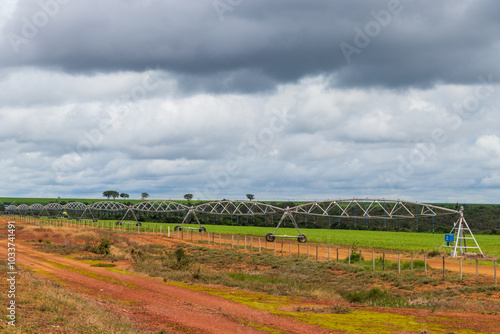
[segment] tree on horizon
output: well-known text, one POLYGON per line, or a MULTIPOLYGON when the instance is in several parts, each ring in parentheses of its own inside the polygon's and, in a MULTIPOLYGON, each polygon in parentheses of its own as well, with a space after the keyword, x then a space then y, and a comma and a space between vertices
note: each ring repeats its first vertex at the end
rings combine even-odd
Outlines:
POLYGON ((114 196, 115 192, 116 194, 117 192, 113 190, 107 190, 109 191, 104 191, 103 193, 103 197, 107 197, 105 198, 109 199, 114 196))
POLYGON ((254 195, 252 194, 246 194, 246 196, 251 202, 254 198, 254 195))
POLYGON ((149 194, 145 192, 141 193, 141 199, 145 200, 146 199, 149 197, 149 194))

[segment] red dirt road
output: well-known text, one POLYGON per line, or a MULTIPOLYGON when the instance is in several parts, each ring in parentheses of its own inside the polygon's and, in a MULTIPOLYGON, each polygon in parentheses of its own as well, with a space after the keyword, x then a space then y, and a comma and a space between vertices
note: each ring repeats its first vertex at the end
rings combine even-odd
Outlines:
MULTIPOLYGON (((145 324, 148 329, 157 330, 164 328, 172 330, 179 327, 199 333, 255 333, 262 332, 246 325, 244 323, 258 324, 289 333, 329 333, 330 331, 269 314, 222 298, 204 293, 166 284, 160 280, 139 276, 134 276, 110 271, 105 268, 93 267, 87 264, 52 254, 43 253, 27 247, 23 247, 18 250, 18 263, 33 270, 41 270, 54 275, 62 279, 68 287, 96 299, 129 302, 136 306, 129 310, 121 304, 117 305, 109 303, 106 307, 116 312, 127 313, 126 316, 133 318, 139 323, 145 324), (97 279, 90 276, 73 270, 99 275, 97 279), (51 262, 56 262, 59 266, 48 263, 49 257, 51 262), (74 270, 61 268, 66 265, 74 270)), ((5 242, 1 241, 3 247, 5 242)))

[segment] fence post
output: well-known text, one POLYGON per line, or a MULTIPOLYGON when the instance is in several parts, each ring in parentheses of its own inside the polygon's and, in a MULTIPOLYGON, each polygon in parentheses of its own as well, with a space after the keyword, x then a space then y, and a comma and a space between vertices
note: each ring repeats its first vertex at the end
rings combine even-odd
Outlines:
POLYGON ((253 237, 251 237, 250 240, 250 249, 252 253, 253 251, 253 237))
POLYGON ((330 261, 330 246, 328 246, 328 261, 330 261))
POLYGON ((375 270, 375 262, 374 251, 372 251, 372 266, 374 272, 375 270))
POLYGON ((316 261, 318 261, 319 246, 316 246, 316 261))
POLYGON ((293 257, 292 256, 292 253, 291 242, 289 242, 289 258, 293 257))
POLYGON ((411 255, 411 273, 413 273, 413 252, 411 255))
POLYGON ((385 252, 383 252, 383 271, 385 271, 385 252))
POLYGON ((300 243, 297 244, 298 248, 298 257, 300 260, 300 243))
POLYGON ((234 235, 232 235, 231 240, 231 248, 234 249, 234 235))
POLYGON ((424 255, 424 268, 425 276, 427 276, 427 266, 426 255, 424 255))
POLYGON ((445 278, 445 258, 443 255, 442 259, 443 265, 443 281, 445 278))
POLYGON ((350 262, 351 258, 350 260, 351 256, 351 250, 349 247, 348 252, 348 263, 350 266, 351 260, 350 262))
POLYGON ((401 266, 400 257, 400 253, 398 253, 398 274, 402 273, 401 272, 401 266))
POLYGON ((275 239, 273 243, 274 245, 274 255, 276 255, 276 241, 275 239))
POLYGON ((261 253, 261 240, 259 237, 258 241, 259 239, 259 253, 261 253))
POLYGON ((459 259, 460 274, 460 279, 461 281, 463 276, 462 273, 462 258, 459 259))
POLYGON ((361 262, 362 256, 362 252, 360 249, 359 254, 359 264, 361 264, 362 260, 361 262))
POLYGON ((245 235, 244 240, 244 249, 246 252, 247 246, 247 238, 245 235))
POLYGON ((478 260, 476 257, 476 283, 478 280, 478 260))
POLYGON ((309 244, 307 247, 307 260, 309 260, 310 250, 309 244))
POLYGON ((339 260, 339 248, 337 248, 336 251, 336 261, 338 264, 339 260))
POLYGON ((494 284, 497 285, 497 262, 498 261, 494 260, 494 284))

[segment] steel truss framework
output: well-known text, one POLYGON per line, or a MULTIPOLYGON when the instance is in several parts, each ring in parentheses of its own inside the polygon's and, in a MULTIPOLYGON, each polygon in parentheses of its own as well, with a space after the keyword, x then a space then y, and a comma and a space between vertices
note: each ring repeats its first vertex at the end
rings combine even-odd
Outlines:
MULTIPOLYGON (((51 203, 44 206, 37 204, 30 205, 22 204, 17 206, 11 205, 6 208, 6 213, 25 215, 40 215, 45 213, 50 217, 60 215, 63 210, 69 217, 82 219, 86 215, 90 216, 94 221, 98 215, 123 215, 122 221, 130 214, 138 225, 137 216, 178 212, 183 213, 184 218, 181 224, 176 226, 176 231, 188 227, 182 226, 193 217, 199 226, 199 231, 205 231, 196 214, 244 216, 275 214, 282 214, 274 232, 266 234, 267 241, 274 241, 275 237, 296 238, 300 242, 304 242, 308 239, 300 232, 296 220, 297 216, 304 215, 343 218, 390 219, 428 217, 458 214, 461 218, 455 224, 453 230, 457 235, 454 255, 459 250, 465 253, 467 248, 473 248, 465 246, 464 231, 472 235, 463 215, 463 209, 452 209, 429 204, 399 200, 351 198, 328 201, 312 202, 292 207, 283 208, 258 202, 248 201, 231 201, 227 200, 203 203, 195 206, 187 206, 183 204, 171 201, 146 201, 130 206, 114 201, 107 201, 95 202, 89 205, 78 202, 72 202, 62 206, 56 203, 51 203), (279 235, 275 234, 280 227, 288 218, 297 231, 297 236, 279 235)), ((476 243, 477 248, 481 251, 479 247, 476 243)))
POLYGON ((452 256, 457 256, 457 249, 462 254, 476 255, 473 253, 469 253, 468 249, 469 250, 473 249, 478 250, 480 255, 484 255, 469 227, 463 215, 463 211, 461 211, 459 219, 455 222, 450 234, 453 235, 453 242, 443 242, 439 250, 440 250, 444 247, 454 249, 451 253, 452 256), (469 246, 467 246, 467 240, 469 240, 469 246), (474 243, 471 245, 472 241, 474 243))

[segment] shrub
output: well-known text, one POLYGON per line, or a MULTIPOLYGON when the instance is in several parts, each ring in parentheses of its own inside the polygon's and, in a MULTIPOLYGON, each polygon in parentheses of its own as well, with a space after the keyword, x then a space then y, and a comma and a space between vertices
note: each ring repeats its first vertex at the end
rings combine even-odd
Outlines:
POLYGON ((98 254, 107 255, 111 253, 110 246, 112 245, 112 241, 110 239, 106 238, 102 238, 97 242, 96 242, 92 240, 91 241, 87 240, 85 246, 85 250, 89 251, 93 253, 98 254))
POLYGON ((177 248, 174 253, 174 258, 175 262, 171 267, 172 269, 181 270, 185 270, 189 268, 190 266, 190 260, 188 255, 184 250, 183 248, 177 248))

